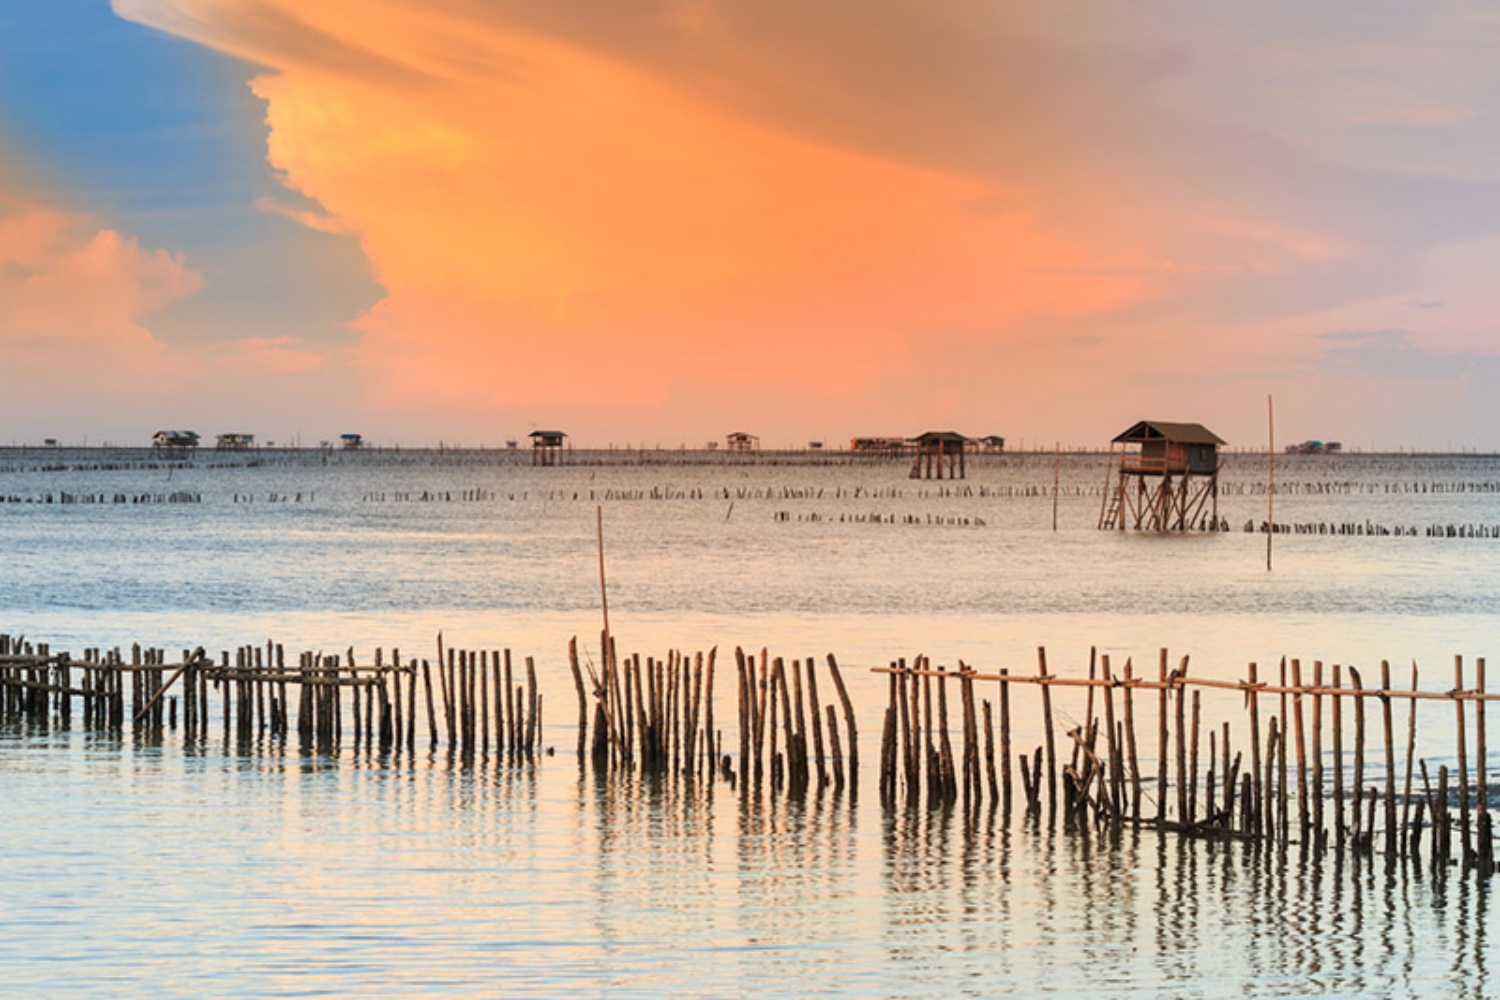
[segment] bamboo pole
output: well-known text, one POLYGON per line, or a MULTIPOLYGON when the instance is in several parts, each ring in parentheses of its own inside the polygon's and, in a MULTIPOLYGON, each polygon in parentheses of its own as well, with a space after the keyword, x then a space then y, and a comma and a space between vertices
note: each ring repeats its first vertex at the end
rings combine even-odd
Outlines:
POLYGON ((1252 834, 1259 835, 1263 827, 1263 821, 1262 754, 1257 679, 1257 664, 1253 662, 1248 665, 1248 687, 1246 696, 1248 707, 1251 742, 1251 774, 1253 795, 1251 808, 1245 817, 1252 834))
POLYGON ((828 653, 827 660, 843 710, 848 747, 848 755, 851 793, 857 789, 858 756, 857 741, 857 729, 853 707, 836 660, 832 653, 828 653))
MULTIPOLYGON (((1299 831, 1299 839, 1304 845, 1310 842, 1311 819, 1303 706, 1301 694, 1295 694, 1293 704, 1299 831)), ((1290 661, 1293 687, 1301 688, 1301 675, 1300 660, 1294 658, 1290 661)))
POLYGON ((1272 572, 1272 541, 1275 533, 1274 510, 1275 475, 1274 418, 1274 410, 1272 397, 1269 393, 1267 397, 1268 429, 1268 461, 1267 508, 1266 568, 1268 572, 1272 572))
MULTIPOLYGON (((1336 692, 1331 702, 1331 717, 1333 745, 1334 769, 1335 843, 1337 850, 1343 851, 1345 845, 1347 826, 1345 819, 1344 792, 1344 766, 1342 732, 1342 699, 1336 692)), ((1335 663, 1331 669, 1331 687, 1337 692, 1341 684, 1341 666, 1335 663)))
MULTIPOLYGON (((1050 685, 1043 681, 1040 688, 1043 708, 1047 773, 1048 814, 1049 820, 1055 817, 1056 807, 1057 782, 1055 737, 1050 685)), ((1038 646, 1038 676, 1042 678, 1048 677, 1045 647, 1038 646)))
MULTIPOLYGON (((1410 838, 1402 837, 1402 853, 1405 857, 1408 838, 1413 846, 1419 843, 1421 819, 1419 813, 1415 829, 1411 824, 1411 812, 1413 765, 1415 754, 1416 730, 1416 712, 1417 702, 1413 700, 1408 703, 1409 712, 1408 721, 1408 736, 1403 794, 1402 829, 1410 833, 1410 838)), ((1412 663, 1412 689, 1416 690, 1418 683, 1418 669, 1415 659, 1412 663)))
MULTIPOLYGON (((1395 758, 1392 711, 1392 703, 1389 695, 1382 695, 1381 699, 1385 760, 1385 821, 1386 851, 1393 856, 1399 852, 1398 843, 1395 792, 1395 758)), ((1381 660, 1381 686, 1383 691, 1389 691, 1391 684, 1389 661, 1381 660)))
MULTIPOLYGON (((1364 698, 1357 698, 1354 703, 1355 715, 1355 745, 1353 765, 1353 782, 1351 800, 1354 837, 1357 843, 1363 835, 1361 808, 1364 793, 1363 772, 1365 745, 1365 727, 1364 698)), ((1351 665, 1349 669, 1351 685, 1356 691, 1362 688, 1361 676, 1356 668, 1351 665)))
MULTIPOLYGON (((1470 824, 1469 786, 1466 743, 1466 715, 1462 701, 1455 701, 1457 761, 1459 776, 1460 818, 1462 845, 1462 864, 1465 871, 1473 866, 1474 855, 1470 824)), ((1462 656, 1455 656, 1454 692, 1462 692, 1464 688, 1462 656)))
POLYGON ((998 780, 995 756, 994 731, 992 706, 990 701, 986 699, 983 703, 983 723, 984 729, 986 772, 987 776, 991 807, 999 803, 1001 796, 998 780))
MULTIPOLYGON (((1322 695, 1314 693, 1312 702, 1311 741, 1312 788, 1311 792, 1313 815, 1313 837, 1320 848, 1326 841, 1324 806, 1324 770, 1322 750, 1322 695)), ((1313 688, 1319 690, 1322 686, 1323 664, 1320 659, 1313 664, 1313 688)))
POLYGON ((1007 680, 1008 670, 1001 669, 999 685, 1000 740, 1000 752, 1002 787, 1002 806, 1007 816, 1011 813, 1013 799, 1012 756, 1009 687, 1007 680))
MULTIPOLYGON (((1117 738, 1113 686, 1105 687, 1103 696, 1107 743, 1109 791, 1112 814, 1117 820, 1120 816, 1123 808, 1123 778, 1122 751, 1117 738)), ((1101 659, 1101 672, 1105 681, 1113 681, 1110 660, 1108 654, 1104 654, 1101 659)))
POLYGON ((1197 807, 1198 761, 1200 721, 1200 690, 1194 688, 1192 696, 1191 730, 1186 821, 1190 828, 1197 822, 1197 807))
POLYGON ((1142 783, 1139 767, 1138 752, 1133 709, 1133 662, 1128 657, 1124 669, 1124 724, 1131 780, 1131 808, 1130 813, 1135 822, 1141 822, 1142 783))

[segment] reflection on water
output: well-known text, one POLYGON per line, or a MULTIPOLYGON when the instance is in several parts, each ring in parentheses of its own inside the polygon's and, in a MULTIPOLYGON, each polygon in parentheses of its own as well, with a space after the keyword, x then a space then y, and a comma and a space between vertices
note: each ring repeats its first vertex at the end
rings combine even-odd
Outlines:
POLYGON ((882 809, 870 795, 858 809, 830 791, 799 801, 628 773, 605 778, 560 756, 530 766, 446 752, 307 754, 276 740, 248 749, 204 739, 188 745, 11 730, 0 736, 0 764, 10 805, 0 823, 0 870, 6 874, 7 906, 0 913, 0 958, 15 989, 52 995, 130 992, 149 981, 162 994, 550 995, 612 991, 630 995, 929 996, 1104 992, 1110 995, 1487 995, 1490 991, 1486 927, 1489 887, 1456 878, 1434 881, 1375 859, 1159 836, 1149 829, 1086 835, 992 809, 882 809))
MULTIPOLYGON (((7 989, 19 995, 323 995, 936 996, 1052 993, 1156 996, 1489 995, 1488 885, 1361 857, 1163 837, 1149 830, 1087 835, 998 811, 882 809, 869 763, 861 796, 815 793, 799 801, 715 783, 581 770, 569 752, 523 764, 484 755, 324 747, 254 734, 126 736, 1 729, 0 954, 7 989)), ((1059 672, 1075 673, 1090 647, 1145 665, 1163 644, 1192 655, 1195 675, 1233 676, 1286 655, 1361 665, 1482 655, 1495 630, 1500 568, 1488 539, 1278 536, 1276 573, 1264 572, 1264 539, 1247 534, 1151 539, 1097 533, 1099 459, 1074 457, 1063 463, 1060 531, 1051 531, 1051 459, 976 462, 965 491, 909 484, 901 467, 528 468, 487 461, 341 459, 328 465, 174 469, 139 466, 51 470, 0 461, 7 571, 0 579, 1 631, 24 631, 67 649, 139 642, 214 650, 274 637, 295 647, 428 650, 439 628, 460 645, 537 655, 549 711, 545 744, 572 748, 566 638, 598 636, 595 503, 609 533, 611 618, 635 650, 770 648, 791 657, 838 654, 857 706, 880 706, 885 682, 862 669, 910 655, 1031 671, 1037 645, 1058 646, 1059 672), (35 498, 64 490, 123 496, 184 490, 202 498, 188 504, 39 504, 35 498)), ((1276 509, 1297 522, 1494 523, 1500 461, 1349 458, 1323 464, 1289 459, 1276 509)), ((1220 511, 1236 525, 1264 505, 1248 466, 1229 470, 1220 511)), ((1018 697, 1015 753, 1037 746, 1037 715, 1018 697)), ((873 763, 878 718, 867 717, 864 760, 873 763)))

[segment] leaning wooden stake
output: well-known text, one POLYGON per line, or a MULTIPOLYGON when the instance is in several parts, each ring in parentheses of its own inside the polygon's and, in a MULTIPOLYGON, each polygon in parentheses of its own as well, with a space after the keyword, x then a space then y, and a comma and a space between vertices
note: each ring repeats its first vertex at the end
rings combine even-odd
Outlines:
POLYGON ((851 794, 857 787, 858 759, 858 742, 854 711, 837 663, 831 652, 826 658, 834 681, 844 714, 848 753, 851 794))

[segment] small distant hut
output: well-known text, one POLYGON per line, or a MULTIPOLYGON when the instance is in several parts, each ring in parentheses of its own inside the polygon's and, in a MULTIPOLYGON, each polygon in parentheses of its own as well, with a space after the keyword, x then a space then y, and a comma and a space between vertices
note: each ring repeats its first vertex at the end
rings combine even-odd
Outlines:
POLYGON ((726 440, 727 451, 745 453, 759 451, 761 442, 757 436, 738 430, 727 435, 726 440))
POLYGON ((994 435, 988 435, 978 439, 977 443, 979 451, 983 453, 1003 453, 1005 449, 1005 437, 994 435))
POLYGON ((1337 441, 1323 441, 1315 439, 1310 439, 1299 443, 1288 445, 1284 449, 1287 454, 1332 454, 1341 452, 1342 444, 1337 441))
POLYGON ((364 447, 364 442, 361 434, 353 433, 345 433, 340 435, 340 443, 342 448, 346 450, 357 450, 364 447))
POLYGON ((152 453, 158 457, 177 459, 188 457, 199 444, 200 437, 196 432, 189 430, 160 430, 152 437, 152 453))
POLYGON ((222 433, 217 435, 215 450, 222 452, 235 452, 252 450, 254 443, 254 435, 247 433, 222 433))
POLYGON ((850 440, 850 450, 856 458, 873 461, 897 459, 913 451, 911 443, 905 437, 855 437, 850 440))
POLYGON ((1226 442, 1200 424, 1141 420, 1111 440, 1111 453, 1099 522, 1100 529, 1161 531, 1218 528, 1217 489, 1219 466, 1218 447, 1226 442))
POLYGON ((961 434, 951 431, 928 431, 913 439, 916 446, 916 455, 909 477, 929 479, 961 479, 966 477, 965 450, 968 439, 961 434))
POLYGON ((533 466, 552 466, 561 464, 561 460, 566 433, 555 430, 539 430, 531 432, 533 466))

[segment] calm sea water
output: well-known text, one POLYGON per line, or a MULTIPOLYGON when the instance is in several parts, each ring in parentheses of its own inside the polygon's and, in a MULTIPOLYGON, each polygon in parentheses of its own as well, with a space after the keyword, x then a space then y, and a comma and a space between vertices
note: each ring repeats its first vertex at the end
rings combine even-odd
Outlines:
MULTIPOLYGON (((867 760, 883 701, 881 681, 864 669, 922 653, 941 663, 1032 671, 1042 645, 1055 672, 1086 671, 1091 650, 1153 668, 1160 648, 1191 657, 1195 674, 1240 678, 1251 660, 1270 668, 1285 656, 1376 669, 1383 658, 1445 690, 1455 656, 1487 656, 1500 628, 1500 539, 1428 537, 1428 526, 1500 526, 1500 459, 1467 457, 1277 457, 1277 522, 1415 529, 1416 535, 1278 534, 1268 573, 1265 535, 1241 530, 1266 516, 1265 456, 1230 456, 1219 506, 1230 532, 1165 538, 1096 531, 1105 466, 1099 456, 1016 455, 975 462, 962 483, 910 481, 903 465, 680 463, 681 456, 573 456, 578 464, 539 470, 498 452, 199 456, 187 467, 129 452, 0 450, 1 630, 70 650, 131 644, 216 650, 275 639, 290 648, 434 654, 439 630, 450 647, 510 649, 536 658, 549 704, 547 739, 559 752, 530 768, 353 751, 323 757, 272 741, 254 747, 11 729, 0 733, 6 809, 0 812, 0 972, 16 995, 755 995, 933 996, 1099 992, 1108 995, 1488 995, 1498 993, 1486 929, 1491 889, 1328 856, 1308 859, 1140 833, 1109 845, 999 816, 887 815, 867 781, 856 802, 827 796, 800 806, 597 781, 572 758, 569 636, 594 657, 600 623, 598 530, 602 522, 611 626, 623 651, 767 649, 784 657, 838 655, 861 713, 867 760)), ((1439 755, 1450 718, 1437 712, 1422 721, 1439 755)))

